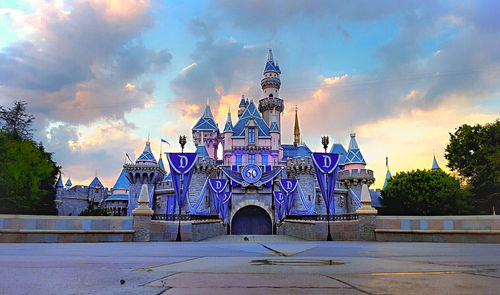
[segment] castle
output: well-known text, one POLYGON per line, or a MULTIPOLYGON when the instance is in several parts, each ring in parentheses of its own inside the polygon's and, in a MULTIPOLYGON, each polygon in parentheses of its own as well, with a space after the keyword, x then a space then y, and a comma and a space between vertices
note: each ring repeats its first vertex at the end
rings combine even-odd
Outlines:
MULTIPOLYGON (((249 164, 259 165, 264 173, 280 168, 280 172, 276 179, 297 179, 300 192, 293 200, 293 208, 290 214, 300 212, 315 215, 325 214, 326 208, 319 189, 315 174, 310 150, 301 140, 298 113, 295 108, 294 137, 292 144, 282 144, 281 132, 282 128, 282 115, 286 102, 280 97, 281 77, 281 70, 270 49, 261 81, 262 95, 257 104, 251 99, 242 96, 237 113, 237 120, 234 125, 229 111, 222 133, 215 121, 210 107, 208 103, 201 117, 192 129, 193 142, 196 148, 197 159, 187 197, 181 213, 186 215, 215 214, 214 205, 207 187, 207 179, 226 177, 221 168, 239 173, 249 164), (222 149, 222 160, 217 157, 219 145, 222 149)), ((157 216, 169 216, 177 212, 171 174, 166 169, 160 152, 158 162, 151 151, 149 139, 142 153, 135 162, 125 163, 113 188, 104 188, 97 176, 89 186, 63 186, 61 177, 57 184, 56 204, 60 215, 76 215, 90 204, 95 207, 107 208, 115 215, 129 215, 138 204, 138 198, 143 184, 147 185, 151 207, 157 216)), ((267 183, 245 186, 232 183, 230 189, 232 194, 226 222, 231 225, 231 233, 271 233, 272 226, 278 222, 272 195, 273 191, 279 190, 279 186, 274 180, 267 183)), ((353 132, 347 151, 342 145, 337 143, 332 146, 330 152, 340 154, 339 167, 334 202, 330 211, 340 214, 354 213, 360 205, 359 198, 363 184, 371 185, 374 181, 373 171, 366 169, 366 164, 353 132)), ((371 190, 372 204, 376 207, 380 206, 379 191, 371 190)))

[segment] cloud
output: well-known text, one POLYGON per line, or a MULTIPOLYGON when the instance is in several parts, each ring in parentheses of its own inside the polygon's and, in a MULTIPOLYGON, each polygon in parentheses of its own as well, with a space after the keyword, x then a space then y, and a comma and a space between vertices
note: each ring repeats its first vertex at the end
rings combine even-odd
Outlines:
POLYGON ((191 23, 191 27, 203 27, 203 39, 198 42, 194 51, 191 55, 192 63, 184 68, 169 84, 176 97, 170 105, 182 111, 184 115, 191 114, 197 119, 203 110, 207 97, 211 101, 212 109, 218 109, 222 97, 227 96, 233 97, 232 105, 236 106, 242 94, 255 95, 257 99, 260 98, 260 92, 258 92, 260 77, 265 61, 265 55, 266 49, 260 47, 248 46, 242 42, 230 38, 226 38, 214 40, 211 36, 213 32, 208 30, 201 19, 196 19, 191 23), (197 105, 202 107, 194 111, 192 105, 197 105), (184 107, 188 105, 187 109, 177 107, 179 104, 184 107), (252 89, 253 93, 247 93, 248 89, 252 89))
POLYGON ((152 83, 145 87, 137 87, 135 92, 123 92, 124 86, 133 83, 144 74, 162 71, 169 65, 172 56, 167 49, 157 50, 150 49, 141 44, 140 38, 141 32, 151 26, 153 17, 149 9, 149 1, 112 1, 93 0, 89 1, 75 1, 33 2, 33 12, 23 12, 9 13, 14 28, 20 33, 21 39, 0 50, 0 102, 21 98, 27 100, 31 111, 45 114, 53 119, 78 124, 91 122, 103 118, 122 118, 125 113, 137 108, 142 108, 152 100, 152 83))
POLYGON ((385 155, 389 157, 390 168, 393 175, 397 172, 419 169, 430 169, 434 152, 442 170, 449 171, 446 166, 447 162, 444 157, 444 150, 449 141, 449 134, 462 124, 482 124, 492 122, 498 118, 498 114, 492 114, 476 108, 472 108, 459 97, 448 97, 446 101, 436 108, 427 110, 417 108, 407 111, 403 111, 396 115, 387 117, 378 121, 362 124, 355 128, 359 145, 369 168, 374 170, 376 179, 375 187, 380 187, 384 184, 385 172, 385 155))

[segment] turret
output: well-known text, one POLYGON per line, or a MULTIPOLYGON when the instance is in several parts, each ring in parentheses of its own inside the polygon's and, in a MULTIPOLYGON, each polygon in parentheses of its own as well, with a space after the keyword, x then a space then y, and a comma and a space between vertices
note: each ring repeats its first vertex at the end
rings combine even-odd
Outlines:
POLYGON ((199 145, 204 145, 210 157, 217 160, 217 150, 219 142, 219 129, 217 124, 214 119, 209 105, 208 103, 202 116, 192 129, 193 140, 196 148, 199 145))
POLYGON ((245 95, 242 95, 242 97, 239 105, 238 114, 238 118, 241 118, 242 115, 245 111, 248 106, 249 103, 248 100, 245 99, 245 95))
POLYGON ((383 188, 384 190, 387 185, 387 181, 392 177, 389 167, 388 162, 388 157, 386 157, 386 166, 387 170, 385 178, 384 184, 382 188, 382 190, 383 188))
POLYGON ((433 163, 431 169, 432 170, 440 170, 440 168, 435 157, 435 154, 433 157, 433 163))
POLYGON ((65 189, 68 189, 72 187, 72 183, 70 178, 68 178, 65 184, 65 189))
POLYGON ((362 155, 355 138, 355 133, 351 133, 350 136, 350 141, 345 161, 344 168, 345 170, 360 169, 364 169, 366 165, 366 163, 362 155))
MULTIPOLYGON (((150 149, 150 142, 148 140, 142 153, 136 161, 135 163, 125 163, 123 167, 126 173, 126 177, 130 183, 129 195, 130 197, 128 205, 128 215, 130 215, 133 209, 137 207, 137 202, 142 184, 147 184, 151 197, 156 182, 157 182, 163 179, 166 173, 157 163, 150 149)), ((154 207, 154 201, 150 206, 154 207)))
POLYGON ((280 137, 280 130, 276 120, 276 118, 277 117, 273 116, 273 121, 271 124, 269 134, 270 132, 272 142, 271 143, 271 149, 274 150, 279 150, 280 146, 280 141, 279 143, 280 137))
POLYGON ((279 90, 281 85, 280 74, 281 76, 281 71, 277 63, 275 63, 271 49, 269 49, 268 57, 266 63, 263 75, 264 76, 261 81, 261 85, 263 93, 263 98, 259 100, 259 110, 262 114, 264 121, 270 126, 272 122, 273 115, 276 115, 276 119, 278 126, 281 131, 281 114, 284 109, 284 104, 283 100, 279 96, 279 90))
POLYGON ((225 126, 223 133, 224 133, 223 140, 223 147, 224 153, 223 157, 225 165, 231 165, 232 163, 232 158, 231 160, 233 147, 232 144, 232 137, 234 133, 231 117, 230 111, 228 110, 227 120, 225 126))

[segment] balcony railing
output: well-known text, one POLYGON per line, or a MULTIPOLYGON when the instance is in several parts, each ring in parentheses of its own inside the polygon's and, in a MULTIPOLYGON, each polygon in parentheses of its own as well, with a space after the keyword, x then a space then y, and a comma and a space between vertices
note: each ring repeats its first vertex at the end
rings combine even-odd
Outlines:
MULTIPOLYGON (((285 219, 290 220, 296 220, 315 221, 327 221, 328 219, 328 215, 324 214, 318 214, 314 215, 287 215, 285 219)), ((357 220, 359 216, 355 213, 348 213, 346 214, 342 214, 330 215, 330 221, 338 221, 357 220)))
POLYGON ((198 215, 180 214, 182 215, 176 214, 154 214, 152 219, 155 220, 176 221, 180 220, 183 221, 193 221, 212 220, 220 220, 220 217, 217 215, 198 215))

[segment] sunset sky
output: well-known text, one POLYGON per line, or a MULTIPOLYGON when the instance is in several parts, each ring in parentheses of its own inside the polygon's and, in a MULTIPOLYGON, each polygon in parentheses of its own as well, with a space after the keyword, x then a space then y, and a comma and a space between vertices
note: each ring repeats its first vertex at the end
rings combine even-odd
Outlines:
POLYGON ((282 130, 282 143, 292 143, 294 106, 298 106, 303 141, 314 151, 321 151, 320 136, 329 135, 331 140, 348 146, 349 133, 354 132, 369 168, 375 170, 376 188, 383 185, 385 173, 385 156, 389 157, 391 172, 430 168, 434 152, 441 167, 447 169, 443 151, 451 133, 460 125, 492 122, 500 116, 500 1, 383 1, 284 0, 280 1, 178 1, 130 0, 18 1, 0 0, 0 105, 11 106, 16 99, 28 101, 28 111, 36 115, 34 140, 42 142, 62 168, 64 181, 70 176, 74 184, 88 184, 96 173, 105 185, 112 186, 120 173, 126 152, 134 159, 141 153, 149 133, 154 154, 158 160, 160 137, 172 142, 163 151, 178 151, 178 134, 188 134, 188 150, 194 151, 190 131, 205 107, 207 99, 222 130, 230 106, 233 123, 237 121, 236 110, 242 94, 257 100, 261 97, 260 83, 268 49, 272 48, 282 71, 281 97, 285 102, 282 130))

